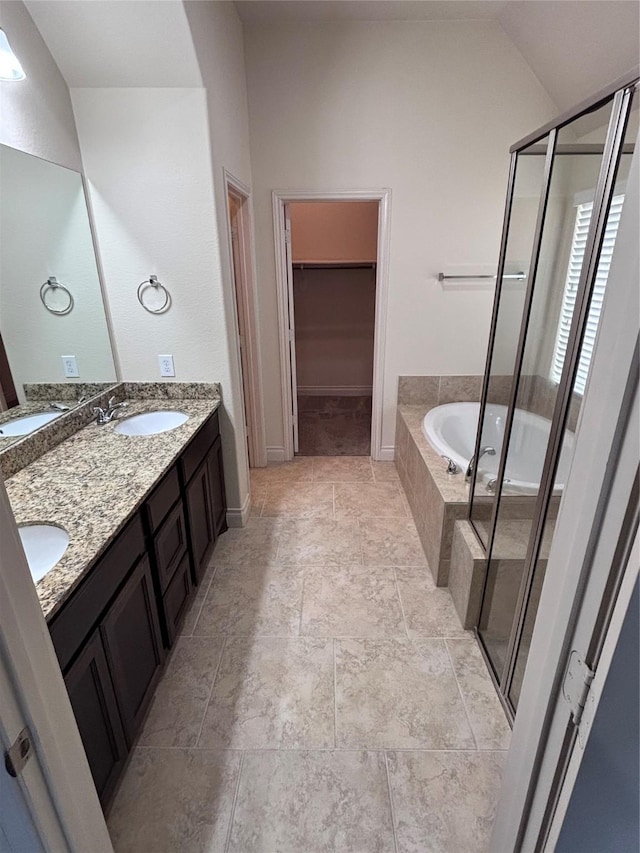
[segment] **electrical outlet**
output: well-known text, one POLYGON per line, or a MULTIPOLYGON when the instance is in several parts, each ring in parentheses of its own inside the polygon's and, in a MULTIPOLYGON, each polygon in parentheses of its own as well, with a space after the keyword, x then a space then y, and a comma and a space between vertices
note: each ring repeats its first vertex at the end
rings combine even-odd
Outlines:
POLYGON ((80 376, 77 364, 75 355, 63 355, 62 357, 64 372, 65 377, 70 378, 77 378, 80 376))
POLYGON ((171 355, 159 355, 158 359, 161 377, 175 377, 175 370, 173 356, 171 355))

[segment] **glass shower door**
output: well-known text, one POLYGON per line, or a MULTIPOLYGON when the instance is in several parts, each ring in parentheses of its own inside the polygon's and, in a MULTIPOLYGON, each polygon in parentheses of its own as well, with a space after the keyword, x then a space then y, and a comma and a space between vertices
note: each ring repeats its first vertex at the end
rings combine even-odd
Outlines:
MULTIPOLYGON (((629 89, 553 131, 546 137, 547 158, 540 184, 538 212, 526 292, 521 302, 516 346, 503 300, 505 280, 496 305, 476 449, 477 463, 471 496, 470 518, 482 542, 487 546, 487 567, 478 634, 508 710, 515 713, 558 510, 572 460, 574 440, 608 272, 607 261, 615 244, 615 230, 624 196, 623 183, 630 154, 620 158, 621 134, 627 119, 630 97, 629 89), (512 371, 508 404, 500 410, 496 394, 502 343, 511 337, 508 361, 512 371)), ((509 257, 514 230, 510 221, 503 232, 503 255, 509 257)), ((541 143, 524 148, 517 157, 534 161, 541 143)))

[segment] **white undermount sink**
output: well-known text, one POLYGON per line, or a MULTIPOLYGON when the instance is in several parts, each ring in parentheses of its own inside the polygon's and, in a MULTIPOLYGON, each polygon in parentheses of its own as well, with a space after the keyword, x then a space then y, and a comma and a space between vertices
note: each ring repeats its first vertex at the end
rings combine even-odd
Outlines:
POLYGON ((56 525, 44 524, 20 525, 19 533, 34 582, 38 582, 42 577, 48 573, 63 556, 69 544, 69 535, 66 530, 56 525))
POLYGON ((115 427, 115 431, 123 435, 134 436, 144 436, 157 434, 177 428, 186 422, 190 416, 182 412, 178 411, 165 410, 139 414, 120 420, 115 427))
POLYGON ((24 416, 7 422, 0 425, 0 438, 9 437, 18 437, 26 435, 60 416, 61 412, 47 412, 24 416))

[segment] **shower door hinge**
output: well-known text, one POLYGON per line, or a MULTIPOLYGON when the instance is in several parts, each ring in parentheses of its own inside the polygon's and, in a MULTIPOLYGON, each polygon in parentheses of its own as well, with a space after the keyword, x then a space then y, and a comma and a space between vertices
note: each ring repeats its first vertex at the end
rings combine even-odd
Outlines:
POLYGON ((289 228, 285 228, 285 242, 287 245, 291 245, 291 231, 289 228))
POLYGON ((584 661, 582 656, 578 651, 572 650, 562 686, 563 697, 569 706, 575 726, 580 727, 583 718, 583 714, 595 673, 584 661))
POLYGON ((16 778, 22 771, 27 762, 33 753, 32 737, 28 727, 25 727, 19 734, 13 744, 5 754, 5 767, 7 771, 12 777, 16 778))

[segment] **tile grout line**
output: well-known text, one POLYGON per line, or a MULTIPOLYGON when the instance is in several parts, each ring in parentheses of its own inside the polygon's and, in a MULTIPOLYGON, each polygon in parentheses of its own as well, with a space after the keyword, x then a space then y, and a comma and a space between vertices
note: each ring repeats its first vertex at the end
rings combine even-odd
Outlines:
POLYGON ((393 566, 394 580, 402 614, 403 622, 404 627, 407 638, 410 639, 408 627, 402 598, 400 591, 397 573, 397 568, 393 566))
POLYGON ((337 678, 337 672, 336 649, 336 640, 334 637, 332 641, 333 647, 334 691, 334 748, 337 749, 337 678))
POLYGON ((462 753, 474 755, 480 752, 487 753, 508 754, 509 748, 499 749, 494 747, 476 750, 471 748, 433 748, 413 746, 409 747, 393 747, 379 746, 369 747, 365 746, 329 747, 308 746, 302 747, 204 747, 200 748, 184 746, 164 746, 136 744, 135 749, 137 751, 190 752, 190 751, 214 753, 231 753, 258 752, 263 753, 270 752, 283 754, 292 753, 321 752, 340 752, 344 753, 381 752, 387 751, 409 753, 415 752, 424 753, 462 753))
POLYGON ((396 834, 396 827, 395 810, 388 763, 388 751, 384 749, 384 757, 386 774, 390 807, 392 826, 392 832, 393 836, 395 853, 398 853, 398 844, 396 834))
POLYGON ((245 755, 245 750, 241 750, 238 771, 238 776, 236 782, 227 832, 224 848, 225 853, 228 853, 230 846, 234 819, 243 768, 245 755))
POLYGON ((304 593, 306 581, 306 570, 302 568, 302 584, 300 604, 300 611, 298 629, 298 637, 302 637, 302 621, 303 617, 304 597, 304 593))
POLYGON ((453 673, 465 713, 466 718, 475 744, 475 750, 479 751, 478 743, 475 732, 470 719, 466 701, 461 687, 451 653, 449 647, 447 639, 444 639, 445 648, 452 668, 453 673))
POLYGON ((180 636, 196 637, 195 632, 201 615, 213 581, 217 574, 220 567, 220 565, 214 565, 212 573, 203 596, 202 601, 198 609, 198 612, 194 622, 193 628, 190 634, 188 635, 181 634, 180 636))
POLYGON ((197 739, 196 738, 195 749, 199 748, 200 741, 203 730, 207 712, 211 701, 215 684, 220 668, 227 642, 228 636, 224 635, 220 652, 218 663, 215 669, 215 671, 211 686, 205 707, 197 739))

